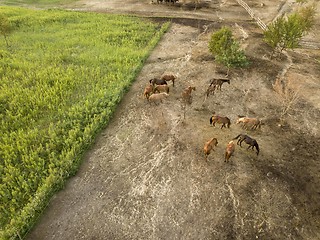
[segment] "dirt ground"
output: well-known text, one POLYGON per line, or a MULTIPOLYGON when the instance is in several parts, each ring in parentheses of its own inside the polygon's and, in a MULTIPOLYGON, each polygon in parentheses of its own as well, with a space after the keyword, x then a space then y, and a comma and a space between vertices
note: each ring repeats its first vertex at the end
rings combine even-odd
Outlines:
MULTIPOLYGON (((92 149, 88 152, 78 173, 68 181, 64 189, 55 195, 38 223, 25 238, 30 240, 127 239, 306 239, 320 239, 320 157, 319 143, 320 129, 319 125, 320 113, 320 50, 302 48, 285 53, 277 59, 270 59, 270 49, 262 40, 262 31, 236 1, 205 1, 195 9, 193 4, 156 4, 145 1, 103 0, 97 1, 84 1, 68 8, 113 13, 127 13, 150 17, 169 17, 172 22, 172 26, 148 59, 137 79, 119 106, 112 121, 98 137, 92 149), (221 90, 206 99, 204 93, 211 77, 225 77, 224 68, 216 64, 207 47, 211 33, 223 26, 229 26, 245 51, 251 63, 249 68, 230 70, 230 84, 224 84, 221 90), (174 88, 170 82, 170 96, 163 104, 152 105, 142 98, 142 92, 149 79, 160 76, 165 72, 173 72, 177 77, 174 88), (259 157, 252 151, 238 145, 229 163, 224 163, 224 152, 227 143, 240 133, 246 133, 258 141, 260 148, 259 157), (255 131, 242 129, 236 124, 237 114, 262 118, 265 124, 255 131), (192 103, 183 110, 180 99, 181 93, 188 85, 196 86, 192 103), (210 126, 209 119, 214 114, 228 116, 232 122, 230 128, 219 129, 221 125, 210 126), (278 76, 285 86, 290 86, 297 98, 275 93, 273 86, 278 76), (219 143, 206 162, 203 153, 203 144, 212 137, 216 137, 219 143), (285 106, 291 106, 280 125, 279 117, 285 106)), ((266 24, 280 13, 293 10, 297 4, 292 1, 265 0, 246 2, 266 24)), ((319 31, 314 31, 305 38, 320 42, 319 31)), ((318 15, 315 29, 319 29, 320 22, 318 15)))

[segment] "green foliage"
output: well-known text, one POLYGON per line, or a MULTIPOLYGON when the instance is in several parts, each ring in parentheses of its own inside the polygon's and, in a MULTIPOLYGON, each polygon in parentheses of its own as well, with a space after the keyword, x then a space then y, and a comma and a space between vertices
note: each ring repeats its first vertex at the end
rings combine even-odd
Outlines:
POLYGON ((233 38, 231 30, 227 27, 222 27, 221 29, 215 32, 211 35, 211 38, 209 44, 209 49, 212 54, 216 55, 220 55, 227 51, 231 46, 234 41, 233 38))
POLYGON ((270 24, 269 24, 268 28, 264 33, 264 38, 265 42, 269 44, 274 50, 279 49, 280 52, 286 49, 291 49, 299 47, 299 42, 304 35, 311 29, 314 24, 314 21, 316 10, 314 6, 309 6, 300 9, 300 10, 292 14, 287 17, 283 16, 280 17, 270 24))
POLYGON ((228 69, 232 67, 244 67, 248 65, 248 61, 243 50, 241 50, 238 42, 233 38, 232 31, 227 27, 222 27, 221 29, 213 33, 209 42, 209 51, 214 55, 217 62, 227 66, 228 69))
POLYGON ((65 179, 77 171, 83 153, 94 139, 96 133, 107 124, 121 98, 134 80, 148 55, 170 24, 160 25, 134 17, 91 13, 85 13, 56 10, 37 11, 20 8, 0 7, 0 15, 7 16, 14 29, 10 38, 12 46, 11 52, 0 41, 0 191, 0 239, 10 239, 23 234, 30 228, 53 192, 61 187, 65 179))

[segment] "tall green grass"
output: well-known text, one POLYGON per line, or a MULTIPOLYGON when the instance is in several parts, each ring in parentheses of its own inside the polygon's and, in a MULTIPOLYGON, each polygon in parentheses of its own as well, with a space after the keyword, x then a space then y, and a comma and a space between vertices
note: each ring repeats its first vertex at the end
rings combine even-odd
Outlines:
POLYGON ((62 187, 66 179, 77 171, 83 153, 92 142, 97 132, 107 124, 122 96, 129 88, 150 52, 155 46, 170 24, 163 25, 129 16, 74 12, 58 10, 37 11, 18 8, 0 7, 0 13, 8 18, 14 30, 8 37, 9 47, 5 43, 4 39, 0 37, 0 239, 14 239, 25 234, 32 226, 54 192, 62 187))

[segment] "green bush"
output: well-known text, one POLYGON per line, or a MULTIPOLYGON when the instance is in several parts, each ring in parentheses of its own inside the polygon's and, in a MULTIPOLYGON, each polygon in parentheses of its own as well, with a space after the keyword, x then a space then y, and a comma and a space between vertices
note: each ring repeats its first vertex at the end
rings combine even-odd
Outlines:
POLYGON ((269 24, 267 29, 264 33, 264 41, 272 47, 273 51, 277 51, 281 52, 286 49, 292 49, 297 48, 302 37, 311 29, 314 24, 315 18, 316 9, 313 5, 302 8, 288 16, 282 16, 278 18, 273 22, 269 24))
POLYGON ((244 51, 240 47, 239 43, 234 39, 232 32, 228 27, 223 27, 217 31, 212 34, 209 43, 209 51, 215 56, 215 60, 219 63, 225 65, 229 69, 233 67, 246 67, 249 63, 246 57, 244 51))

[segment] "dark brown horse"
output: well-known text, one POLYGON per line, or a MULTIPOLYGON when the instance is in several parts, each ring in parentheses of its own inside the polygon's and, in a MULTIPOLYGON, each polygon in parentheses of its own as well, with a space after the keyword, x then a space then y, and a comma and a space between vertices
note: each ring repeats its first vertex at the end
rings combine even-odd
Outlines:
POLYGON ((150 79, 149 82, 151 84, 154 86, 155 85, 167 85, 167 82, 165 80, 157 78, 152 78, 154 79, 150 79))
POLYGON ((229 128, 231 124, 231 122, 229 118, 227 117, 215 115, 213 115, 210 119, 210 125, 211 125, 215 126, 215 122, 216 123, 222 124, 221 129, 224 127, 226 128, 226 123, 228 128, 229 128))
POLYGON ((221 91, 222 84, 226 82, 229 84, 230 84, 230 79, 216 78, 214 78, 210 80, 210 86, 217 86, 215 87, 221 91))
POLYGON ((255 146, 257 153, 258 156, 259 154, 259 146, 256 140, 252 138, 247 135, 243 134, 239 134, 238 136, 233 139, 234 140, 238 139, 237 144, 238 146, 239 144, 241 148, 242 147, 241 144, 243 141, 247 144, 249 145, 247 149, 251 148, 253 150, 255 146))

